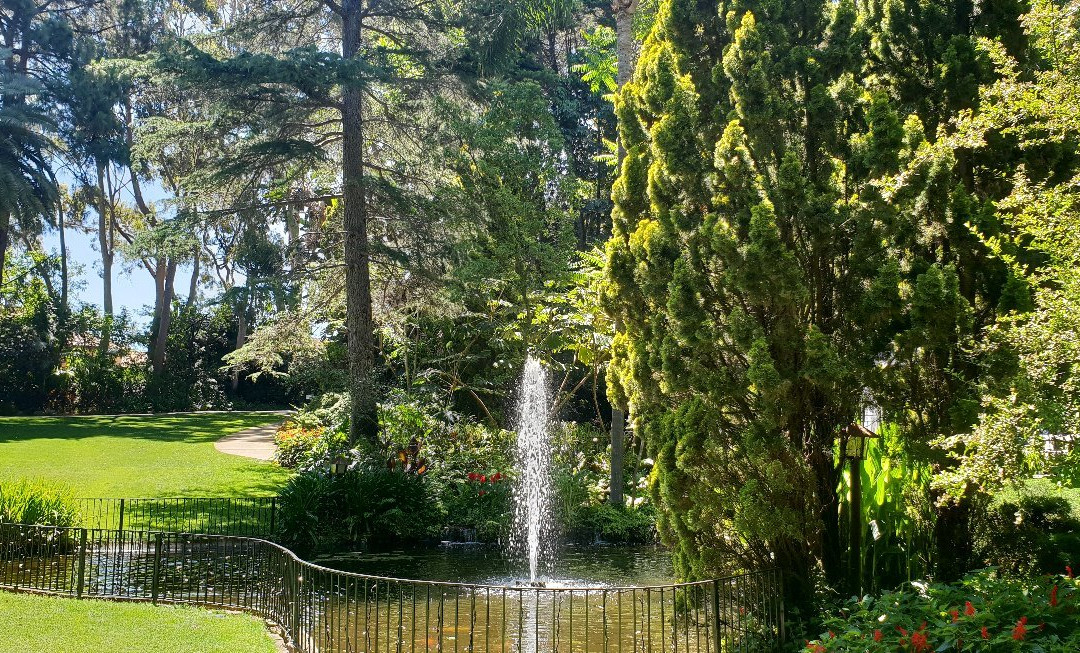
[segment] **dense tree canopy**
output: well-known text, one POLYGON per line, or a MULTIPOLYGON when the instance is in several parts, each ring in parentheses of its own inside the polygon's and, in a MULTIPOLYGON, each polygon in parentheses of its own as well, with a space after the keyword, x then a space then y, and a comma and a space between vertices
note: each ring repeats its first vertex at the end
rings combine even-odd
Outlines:
POLYGON ((780 566, 792 597, 803 603, 820 587, 844 588, 851 556, 845 535, 864 515, 852 515, 852 473, 874 485, 876 528, 905 561, 893 566, 949 580, 978 562, 972 536, 1000 490, 1038 471, 1072 484, 1075 453, 1048 462, 1045 442, 1080 429, 1076 373, 1079 12, 1072 0, 792 0, 541 0, 521 2, 322 0, 209 3, 148 0, 10 0, 0 6, 0 370, 0 412, 77 412, 304 404, 326 432, 315 449, 417 466, 430 453, 464 469, 461 441, 505 444, 514 383, 528 354, 543 358, 558 386, 552 414, 571 423, 568 439, 589 449, 565 474, 591 478, 589 499, 611 500, 617 511, 651 502, 681 578, 780 566), (882 415, 874 451, 895 473, 848 464, 843 454, 854 423, 882 415), (153 281, 142 317, 115 305, 122 273, 153 281), (71 237, 92 243, 96 260, 69 261, 71 237), (101 298, 81 295, 81 280, 101 274, 101 298))

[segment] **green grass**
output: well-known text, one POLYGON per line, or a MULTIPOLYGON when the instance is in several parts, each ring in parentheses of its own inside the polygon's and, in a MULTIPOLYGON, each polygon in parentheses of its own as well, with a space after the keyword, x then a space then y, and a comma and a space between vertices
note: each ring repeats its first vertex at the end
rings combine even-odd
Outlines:
POLYGON ((142 603, 117 603, 4 593, 0 591, 0 651, 26 653, 183 653, 273 653, 277 650, 263 623, 250 615, 215 612, 187 606, 154 606, 142 603))
POLYGON ((1059 486, 1052 478, 1033 478, 1022 481, 1019 488, 1004 489, 995 494, 994 499, 995 505, 1008 501, 1018 501, 1024 496, 1039 497, 1058 497, 1063 498, 1069 503, 1073 518, 1080 519, 1080 488, 1059 486))
POLYGON ((281 421, 281 416, 249 413, 140 416, 0 418, 0 480, 26 477, 44 479, 69 485, 77 496, 91 497, 247 496, 277 494, 290 473, 274 464, 217 452, 213 443, 225 435, 253 426, 281 421))

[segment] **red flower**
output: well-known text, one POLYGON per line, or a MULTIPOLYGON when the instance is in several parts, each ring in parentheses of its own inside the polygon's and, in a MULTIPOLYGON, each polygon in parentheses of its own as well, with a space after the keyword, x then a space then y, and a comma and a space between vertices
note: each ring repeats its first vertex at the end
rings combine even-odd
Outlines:
POLYGON ((482 483, 486 482, 487 480, 487 476, 485 475, 479 475, 479 476, 478 480, 482 483))
POLYGON ((468 475, 468 480, 473 481, 477 480, 477 474, 472 472, 471 471, 468 475))
POLYGON ((1022 617, 1017 623, 1013 630, 1012 635, 1012 639, 1019 641, 1023 640, 1026 634, 1027 630, 1025 625, 1028 618, 1022 617))
POLYGON ((905 637, 909 636, 908 635, 908 631, 907 631, 903 628, 897 625, 896 630, 900 633, 905 637))
POLYGON ((1067 577, 1071 579, 1074 577, 1072 567, 1067 565, 1066 568, 1066 573, 1067 577))
POLYGON ((1058 604, 1058 586, 1054 585, 1051 591, 1050 596, 1050 600, 1049 602, 1051 607, 1056 607, 1058 604))
POLYGON ((988 630, 986 626, 981 627, 981 635, 984 640, 989 639, 989 635, 988 630))
POLYGON ((928 650, 929 646, 926 635, 920 631, 912 634, 911 639, 911 645, 913 650, 917 653, 921 653, 928 650))
POLYGON ((969 617, 974 616, 976 611, 973 605, 969 600, 965 604, 964 614, 969 617))
POLYGON ((882 641, 883 635, 881 630, 879 629, 875 629, 873 636, 873 641, 878 642, 882 641))
POLYGON ((954 610, 956 609, 950 611, 953 623, 957 622, 959 619, 959 614, 958 610, 954 610))
POLYGON ((491 477, 492 482, 496 482, 500 480, 503 477, 501 473, 497 472, 491 477))
POLYGON ((482 490, 479 491, 479 496, 484 496, 486 493, 486 491, 482 490))

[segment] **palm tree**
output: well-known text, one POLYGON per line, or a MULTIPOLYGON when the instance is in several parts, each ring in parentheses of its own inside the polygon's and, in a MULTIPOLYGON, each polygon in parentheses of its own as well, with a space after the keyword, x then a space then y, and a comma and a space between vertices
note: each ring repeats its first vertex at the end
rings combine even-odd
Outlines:
POLYGON ((32 229, 42 218, 46 219, 53 214, 58 198, 58 188, 48 156, 52 143, 46 134, 51 124, 47 117, 26 102, 25 98, 37 90, 26 79, 5 73, 0 78, 0 284, 2 284, 6 254, 13 231, 32 229))

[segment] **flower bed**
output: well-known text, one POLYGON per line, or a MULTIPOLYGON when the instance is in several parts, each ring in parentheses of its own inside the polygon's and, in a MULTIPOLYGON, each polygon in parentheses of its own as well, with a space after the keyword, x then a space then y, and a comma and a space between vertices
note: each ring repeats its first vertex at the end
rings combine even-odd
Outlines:
POLYGON ((1021 580, 1000 577, 993 568, 971 574, 961 582, 953 585, 913 583, 901 590, 850 602, 824 621, 826 631, 818 638, 805 643, 805 651, 820 653, 840 651, 922 653, 956 651, 1023 651, 1060 653, 1080 651, 1080 616, 1077 603, 1080 598, 1080 586, 1069 568, 1061 575, 1021 580))

